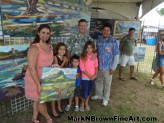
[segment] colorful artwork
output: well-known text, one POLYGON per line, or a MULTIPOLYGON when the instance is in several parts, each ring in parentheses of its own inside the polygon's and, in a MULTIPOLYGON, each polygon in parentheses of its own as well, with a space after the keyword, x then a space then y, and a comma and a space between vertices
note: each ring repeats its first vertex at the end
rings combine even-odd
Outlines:
POLYGON ((74 96, 75 83, 77 71, 77 69, 73 68, 50 68, 46 67, 42 69, 42 90, 40 98, 40 101, 41 103, 50 101, 55 100, 57 100, 69 98, 74 96))
MULTIPOLYGON (((94 39, 98 39, 100 35, 101 37, 102 34, 102 28, 104 24, 109 23, 113 26, 114 26, 114 19, 97 19, 91 18, 90 31, 90 36, 94 39)), ((110 33, 113 35, 113 32, 110 33)))
POLYGON ((5 100, 10 99, 18 95, 22 95, 24 91, 23 86, 24 82, 24 78, 27 67, 27 53, 28 45, 15 45, 11 46, 0 46, 0 100, 5 100))
POLYGON ((11 37, 34 37, 34 33, 35 35, 37 30, 38 25, 42 24, 43 23, 48 23, 51 27, 52 31, 52 35, 55 37, 56 36, 60 37, 61 36, 69 36, 74 33, 77 32, 77 23, 80 18, 84 18, 88 21, 88 25, 90 22, 90 18, 91 14, 90 10, 91 8, 91 4, 92 0, 6 0, 1 0, 2 4, 1 3, 2 14, 2 18, 4 35, 8 35, 11 37))
POLYGON ((114 34, 115 38, 119 40, 124 36, 127 34, 128 34, 129 28, 135 28, 135 32, 134 37, 137 39, 139 39, 140 34, 141 22, 139 21, 122 21, 124 20, 120 21, 116 20, 118 21, 115 21, 114 28, 114 34))
POLYGON ((134 55, 135 62, 145 61, 144 60, 146 51, 146 47, 134 47, 133 53, 134 55))

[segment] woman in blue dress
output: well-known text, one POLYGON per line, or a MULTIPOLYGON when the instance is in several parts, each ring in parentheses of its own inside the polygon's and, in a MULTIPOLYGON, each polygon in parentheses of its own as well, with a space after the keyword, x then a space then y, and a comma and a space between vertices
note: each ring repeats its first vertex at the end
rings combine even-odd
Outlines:
POLYGON ((157 46, 158 52, 158 63, 160 74, 160 80, 162 85, 163 91, 164 89, 164 38, 163 40, 158 42, 158 48, 157 46))

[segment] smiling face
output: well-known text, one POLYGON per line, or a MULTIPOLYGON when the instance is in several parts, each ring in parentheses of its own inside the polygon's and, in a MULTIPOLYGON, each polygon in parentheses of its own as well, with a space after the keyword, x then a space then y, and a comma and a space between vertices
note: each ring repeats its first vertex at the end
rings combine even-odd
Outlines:
POLYGON ((86 51, 88 53, 93 53, 93 49, 92 45, 88 45, 86 51))
POLYGON ((46 28, 44 28, 39 31, 41 32, 38 32, 39 37, 41 41, 46 42, 50 37, 50 30, 46 28))
POLYGON ((79 28, 79 32, 80 34, 84 34, 85 35, 87 31, 87 23, 85 22, 80 22, 78 26, 79 28))
POLYGON ((129 37, 133 37, 135 32, 134 30, 130 30, 129 33, 129 37))
POLYGON ((109 37, 111 32, 110 33, 110 28, 108 27, 104 27, 102 33, 104 38, 108 38, 109 37))
POLYGON ((75 68, 77 68, 79 64, 79 60, 77 59, 73 59, 71 63, 72 63, 72 67, 75 68))
POLYGON ((65 55, 66 51, 66 47, 64 46, 60 46, 59 50, 58 51, 58 55, 62 56, 65 55))

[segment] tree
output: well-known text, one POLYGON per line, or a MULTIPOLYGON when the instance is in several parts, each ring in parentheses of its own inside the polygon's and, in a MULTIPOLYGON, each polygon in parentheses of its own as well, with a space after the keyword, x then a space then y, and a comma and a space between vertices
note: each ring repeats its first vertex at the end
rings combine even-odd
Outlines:
POLYGON ((159 9, 161 10, 155 10, 157 11, 159 15, 164 16, 164 8, 159 9))
POLYGON ((26 14, 28 14, 33 15, 37 13, 41 13, 41 12, 37 10, 37 6, 36 6, 38 2, 38 0, 27 0, 27 9, 25 13, 26 14))

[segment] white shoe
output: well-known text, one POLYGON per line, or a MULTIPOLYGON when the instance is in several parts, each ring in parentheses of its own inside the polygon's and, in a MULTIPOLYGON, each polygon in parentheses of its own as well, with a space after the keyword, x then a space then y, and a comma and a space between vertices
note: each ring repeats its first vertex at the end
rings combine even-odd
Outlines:
POLYGON ((151 83, 151 85, 154 85, 155 84, 152 80, 151 83))
POLYGON ((104 99, 102 103, 102 105, 107 106, 108 104, 108 100, 104 99))
POLYGON ((100 99, 104 99, 102 97, 95 95, 96 96, 92 96, 91 99, 95 100, 100 99))

